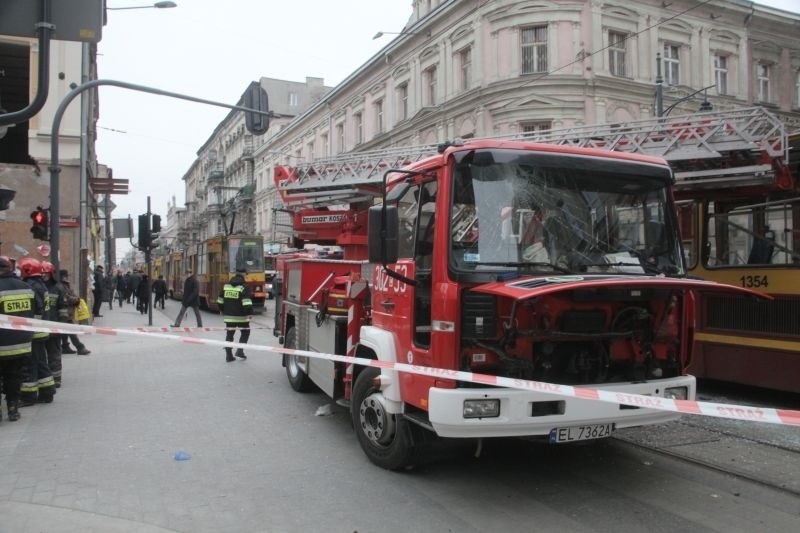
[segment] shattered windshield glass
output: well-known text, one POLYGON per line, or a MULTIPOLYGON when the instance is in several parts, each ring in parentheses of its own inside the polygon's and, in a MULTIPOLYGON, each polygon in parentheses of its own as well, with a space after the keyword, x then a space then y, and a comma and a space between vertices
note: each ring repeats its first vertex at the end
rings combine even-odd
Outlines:
POLYGON ((656 165, 593 157, 542 153, 517 150, 477 150, 468 153, 457 162, 454 171, 450 226, 451 268, 463 271, 488 271, 529 270, 545 272, 574 273, 584 272, 642 274, 646 273, 683 274, 683 265, 672 206, 668 201, 667 168, 656 165))

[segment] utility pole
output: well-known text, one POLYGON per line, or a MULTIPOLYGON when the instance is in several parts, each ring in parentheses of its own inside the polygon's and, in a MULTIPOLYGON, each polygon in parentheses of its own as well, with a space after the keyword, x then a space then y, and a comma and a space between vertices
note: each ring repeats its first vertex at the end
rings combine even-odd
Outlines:
MULTIPOLYGON (((149 242, 145 249, 145 258, 147 266, 147 287, 148 309, 148 326, 152 326, 152 309, 153 305, 152 292, 152 261, 151 246, 149 242)), ((147 212, 146 214, 147 218, 148 232, 151 224, 151 199, 149 195, 147 198, 147 212)))
POLYGON ((656 81, 656 113, 659 118, 663 116, 663 79, 661 69, 661 57, 660 53, 656 53, 656 65, 657 67, 655 83, 656 81))

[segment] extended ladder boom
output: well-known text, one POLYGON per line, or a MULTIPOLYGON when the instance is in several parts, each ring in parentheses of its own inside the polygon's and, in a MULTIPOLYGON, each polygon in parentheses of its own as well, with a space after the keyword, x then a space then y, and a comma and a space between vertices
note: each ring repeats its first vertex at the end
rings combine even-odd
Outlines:
MULTIPOLYGON (((680 116, 656 118, 625 123, 577 127, 526 134, 518 134, 516 138, 546 143, 626 152, 661 157, 667 160, 675 172, 677 190, 713 187, 763 185, 787 178, 782 173, 789 161, 788 138, 784 125, 775 115, 760 106, 730 111, 706 112, 680 116)), ((786 183, 778 183, 778 187, 784 187, 786 183)))
MULTIPOLYGON (((680 116, 656 118, 617 124, 583 126, 532 133, 498 136, 497 139, 514 139, 535 142, 624 152, 661 157, 669 162, 675 173, 677 191, 727 187, 770 186, 784 190, 795 185, 788 169, 789 157, 788 135, 782 121, 764 108, 754 107, 730 111, 706 112, 680 116)), ((437 145, 417 146, 348 153, 293 167, 276 167, 275 182, 286 207, 293 210, 323 206, 350 204, 371 200, 380 195, 383 173, 388 169, 399 168, 437 153, 437 145)))
POLYGON ((347 153, 335 157, 315 160, 308 164, 291 167, 276 167, 275 181, 284 203, 289 209, 310 208, 335 204, 350 204, 370 200, 382 194, 382 183, 384 171, 391 169, 397 169, 436 154, 437 145, 426 145, 398 148, 391 148, 372 151, 347 153))

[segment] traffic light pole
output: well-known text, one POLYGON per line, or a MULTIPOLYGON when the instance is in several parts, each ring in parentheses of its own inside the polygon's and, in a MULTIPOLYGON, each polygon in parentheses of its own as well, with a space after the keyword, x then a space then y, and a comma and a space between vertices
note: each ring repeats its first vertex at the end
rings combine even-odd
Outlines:
MULTIPOLYGON (((147 268, 147 288, 148 310, 148 326, 152 326, 152 312, 153 308, 152 287, 152 253, 150 243, 147 244, 149 245, 145 247, 145 257, 147 268)), ((147 214, 148 226, 149 228, 151 217, 151 199, 149 195, 147 198, 147 214)))
MULTIPOLYGON (((70 91, 60 103, 54 115, 51 131, 51 157, 49 169, 50 173, 50 212, 51 260, 57 272, 60 267, 59 261, 60 243, 60 208, 59 201, 60 187, 59 144, 60 126, 66 109, 75 97, 85 91, 100 86, 107 85, 195 102, 270 117, 282 117, 266 109, 255 109, 208 100, 181 94, 115 80, 98 79, 83 83, 70 91)), ((266 98, 254 98, 250 97, 253 103, 260 105, 268 103, 266 98)), ((248 124, 252 124, 254 119, 248 118, 248 124)), ((264 123, 255 125, 263 127, 264 123)))

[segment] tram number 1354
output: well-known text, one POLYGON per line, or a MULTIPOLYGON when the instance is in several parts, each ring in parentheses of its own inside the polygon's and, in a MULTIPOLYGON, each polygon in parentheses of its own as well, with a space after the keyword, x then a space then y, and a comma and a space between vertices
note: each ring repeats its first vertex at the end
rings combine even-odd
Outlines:
POLYGON ((761 276, 757 275, 747 275, 739 277, 739 280, 742 287, 749 288, 757 288, 768 287, 768 277, 765 275, 761 276))

